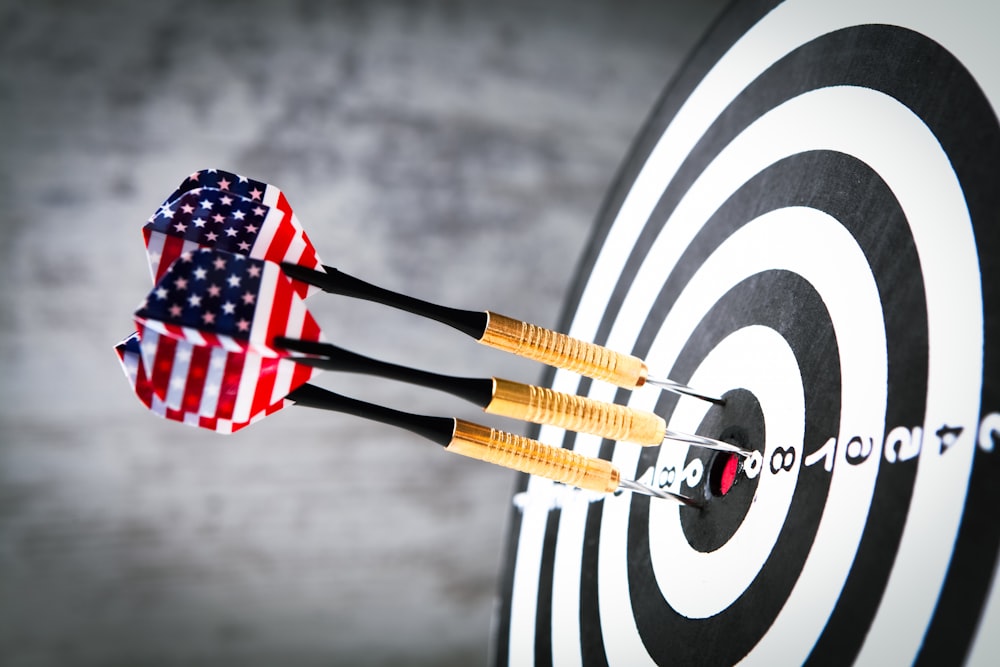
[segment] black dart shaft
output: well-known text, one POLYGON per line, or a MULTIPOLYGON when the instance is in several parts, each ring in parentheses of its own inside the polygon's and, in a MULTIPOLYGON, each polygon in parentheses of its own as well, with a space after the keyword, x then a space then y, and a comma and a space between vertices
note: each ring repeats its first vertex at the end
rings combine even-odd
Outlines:
POLYGON ((333 267, 323 266, 325 272, 312 270, 292 263, 282 263, 282 269, 291 277, 319 288, 327 292, 374 302, 395 308, 448 325, 476 339, 482 338, 488 323, 488 316, 486 312, 463 310, 438 305, 376 286, 342 272, 333 267))
POLYGON ((316 356, 290 358, 297 363, 327 370, 365 374, 401 381, 449 393, 484 408, 490 403, 493 397, 493 380, 489 378, 463 378, 443 375, 378 360, 361 355, 328 343, 277 337, 274 341, 277 346, 293 351, 316 356))
POLYGON ((409 413, 347 397, 313 385, 305 384, 292 391, 287 398, 298 405, 339 412, 352 415, 380 423, 397 427, 410 431, 442 446, 447 446, 451 440, 454 429, 454 419, 419 415, 409 413))

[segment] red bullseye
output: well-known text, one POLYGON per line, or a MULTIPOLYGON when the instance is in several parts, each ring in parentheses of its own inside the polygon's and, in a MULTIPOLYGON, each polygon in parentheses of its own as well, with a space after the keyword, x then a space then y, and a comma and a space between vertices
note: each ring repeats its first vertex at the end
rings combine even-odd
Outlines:
POLYGON ((729 493, 736 482, 738 474, 740 470, 740 456, 730 453, 720 453, 714 458, 711 468, 711 472, 709 478, 710 488, 713 495, 721 497, 729 493))

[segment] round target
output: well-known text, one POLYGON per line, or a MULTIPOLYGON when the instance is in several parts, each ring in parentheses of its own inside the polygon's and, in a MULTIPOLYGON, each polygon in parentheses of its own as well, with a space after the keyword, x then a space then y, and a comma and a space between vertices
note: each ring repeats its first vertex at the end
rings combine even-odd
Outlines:
POLYGON ((722 407, 645 388, 630 393, 560 371, 549 376, 551 387, 657 411, 672 430, 737 441, 756 451, 724 490, 715 480, 732 462, 711 452, 673 444, 647 449, 541 427, 540 440, 612 460, 626 476, 706 500, 701 509, 625 494, 602 498, 562 491, 543 479, 525 479, 516 497, 495 650, 499 664, 706 664, 991 663, 1000 649, 999 518, 1000 360, 1000 73, 995 11, 978 2, 915 3, 904 0, 737 2, 715 26, 654 110, 606 203, 572 295, 564 331, 645 358, 652 372, 726 398, 722 407))

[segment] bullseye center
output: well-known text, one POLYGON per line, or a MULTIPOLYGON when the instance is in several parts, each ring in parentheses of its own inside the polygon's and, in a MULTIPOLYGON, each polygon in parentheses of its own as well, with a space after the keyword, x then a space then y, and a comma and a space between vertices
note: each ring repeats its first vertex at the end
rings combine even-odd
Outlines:
POLYGON ((711 493, 715 496, 721 497, 727 495, 735 483, 741 468, 740 458, 737 454, 726 452, 720 452, 714 459, 711 465, 709 477, 709 485, 711 493))

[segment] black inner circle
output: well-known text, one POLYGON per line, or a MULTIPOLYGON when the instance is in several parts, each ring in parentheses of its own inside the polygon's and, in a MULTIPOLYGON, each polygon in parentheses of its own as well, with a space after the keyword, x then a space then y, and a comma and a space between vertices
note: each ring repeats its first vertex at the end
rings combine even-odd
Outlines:
MULTIPOLYGON (((760 477, 750 479, 739 473, 736 483, 725 497, 713 497, 708 484, 702 484, 700 491, 704 504, 701 509, 685 508, 681 509, 681 527, 690 545, 699 552, 711 552, 723 546, 738 530, 751 506, 760 477)), ((744 388, 725 393, 725 406, 713 406, 706 414, 696 432, 700 435, 733 442, 762 452, 765 439, 765 428, 762 410, 755 396, 744 388)), ((685 466, 695 459, 701 459, 708 474, 716 457, 715 452, 704 448, 692 447, 685 462, 685 466)))

